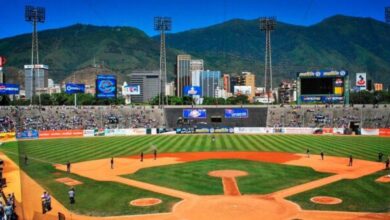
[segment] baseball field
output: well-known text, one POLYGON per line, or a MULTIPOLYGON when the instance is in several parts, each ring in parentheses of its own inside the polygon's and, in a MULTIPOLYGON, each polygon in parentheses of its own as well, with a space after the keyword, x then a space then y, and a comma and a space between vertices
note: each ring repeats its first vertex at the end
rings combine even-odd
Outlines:
POLYGON ((213 141, 210 135, 173 135, 118 137, 101 137, 39 140, 13 142, 3 144, 0 149, 6 161, 6 174, 20 168, 20 195, 22 212, 25 218, 55 218, 58 211, 73 219, 95 219, 106 216, 117 216, 113 219, 205 219, 257 219, 260 215, 267 219, 347 219, 355 216, 364 219, 388 219, 390 210, 390 184, 387 179, 377 180, 389 174, 383 162, 378 162, 378 153, 382 152, 385 156, 390 155, 390 138, 363 136, 267 135, 246 135, 220 134, 213 141), (40 214, 40 194, 47 190, 54 198, 54 210, 44 215, 40 214), (76 204, 69 204, 68 193, 70 186, 76 189, 76 204), (71 164, 71 173, 66 172, 66 164, 69 160, 71 164), (349 155, 353 155, 353 165, 348 167, 349 155), (157 148, 157 159, 153 158, 153 148, 157 148), (139 161, 141 151, 145 156, 143 162, 139 161), (109 167, 112 156, 114 160, 113 168, 109 167), (319 157, 320 152, 325 153, 324 160, 319 157), (308 148, 311 155, 305 154, 308 148), (27 163, 23 160, 28 157, 27 163))

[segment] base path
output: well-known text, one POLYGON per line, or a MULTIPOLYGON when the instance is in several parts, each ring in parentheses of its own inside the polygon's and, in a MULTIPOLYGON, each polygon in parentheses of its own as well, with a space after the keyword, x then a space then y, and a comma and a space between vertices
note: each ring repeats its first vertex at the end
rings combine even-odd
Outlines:
MULTIPOLYGON (((6 165, 4 172, 8 187, 4 189, 6 193, 15 191, 17 206, 24 208, 18 211, 22 219, 57 219, 57 212, 65 213, 66 219, 79 220, 114 219, 123 220, 121 219, 178 220, 186 219, 191 220, 221 219, 228 220, 243 219, 247 220, 270 219, 333 219, 390 219, 389 213, 336 212, 324 211, 303 211, 297 204, 283 199, 288 196, 325 185, 346 178, 351 179, 360 177, 383 169, 383 164, 369 161, 355 160, 353 168, 346 166, 349 159, 345 158, 327 156, 323 162, 319 156, 314 155, 309 158, 299 154, 295 154, 272 152, 204 152, 190 153, 181 153, 159 154, 157 160, 153 160, 151 155, 146 155, 143 163, 140 162, 138 157, 131 157, 115 158, 115 169, 110 168, 110 158, 72 164, 72 173, 100 181, 111 181, 123 183, 132 186, 181 198, 183 199, 173 207, 172 212, 168 213, 127 216, 101 217, 84 216, 73 213, 66 209, 56 199, 52 198, 53 210, 43 216, 41 213, 40 196, 45 190, 31 178, 23 172, 19 172, 17 165, 4 155, 0 155, 0 159, 4 160, 6 165), (232 196, 219 195, 211 196, 200 196, 177 190, 137 181, 120 177, 120 175, 133 173, 142 168, 181 163, 207 159, 242 159, 311 167, 318 171, 335 173, 335 175, 286 189, 267 195, 254 195, 232 196), (20 177, 22 181, 21 186, 20 177)), ((60 170, 66 170, 66 165, 57 165, 56 168, 60 170)))

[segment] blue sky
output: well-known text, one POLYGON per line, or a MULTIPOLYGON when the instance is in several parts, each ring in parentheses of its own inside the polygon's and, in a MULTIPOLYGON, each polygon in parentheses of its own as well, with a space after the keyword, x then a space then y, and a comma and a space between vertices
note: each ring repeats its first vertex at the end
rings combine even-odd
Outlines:
POLYGON ((173 33, 211 25, 223 22, 234 18, 253 19, 264 16, 276 16, 278 20, 291 24, 302 25, 312 25, 332 15, 339 14, 361 17, 370 17, 382 21, 384 20, 384 6, 390 6, 390 0, 270 0, 266 1, 262 0, 164 0, 0 0, 0 38, 8 37, 31 32, 31 25, 24 21, 24 8, 26 4, 45 7, 47 20, 44 24, 39 25, 38 30, 57 28, 71 25, 77 23, 111 26, 131 26, 141 29, 149 35, 155 35, 153 28, 153 16, 168 16, 173 18, 173 33))

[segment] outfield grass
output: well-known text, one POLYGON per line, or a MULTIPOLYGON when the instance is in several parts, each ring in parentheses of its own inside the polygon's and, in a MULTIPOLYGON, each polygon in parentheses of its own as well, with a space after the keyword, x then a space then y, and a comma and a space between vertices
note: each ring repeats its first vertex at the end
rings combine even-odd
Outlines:
POLYGON ((223 194, 223 188, 221 178, 208 176, 208 172, 216 170, 237 170, 246 171, 249 175, 236 178, 241 194, 266 194, 296 185, 311 181, 328 176, 330 174, 315 172, 312 168, 285 165, 243 160, 221 160, 207 160, 155 167, 142 169, 133 174, 125 175, 126 178, 135 179, 141 181, 176 189, 196 194, 205 195, 223 194))
POLYGON ((320 210, 354 211, 379 212, 390 212, 390 183, 384 183, 374 182, 379 177, 389 173, 388 171, 381 171, 374 174, 362 177, 358 179, 350 180, 343 180, 315 189, 286 198, 299 204, 303 209, 320 210), (313 203, 309 199, 315 196, 330 196, 339 198, 343 200, 342 204, 332 205, 325 205, 313 203))
POLYGON ((327 155, 343 156, 346 157, 351 154, 356 158, 368 160, 376 160, 378 152, 382 152, 386 155, 390 155, 390 138, 359 136, 329 136, 323 135, 319 136, 309 135, 216 135, 216 141, 212 143, 210 135, 169 135, 153 136, 149 136, 121 137, 76 138, 28 141, 19 141, 19 148, 21 154, 27 153, 31 157, 35 157, 53 163, 65 163, 69 160, 75 162, 95 159, 108 158, 114 156, 137 155, 142 151, 146 153, 151 153, 151 146, 156 144, 159 152, 188 152, 211 151, 278 151, 298 153, 303 153, 310 147, 310 152, 319 154, 321 150, 327 155))
MULTIPOLYGON (((73 207, 69 206, 66 194, 68 187, 53 180, 58 176, 53 176, 54 169, 51 164, 60 163, 64 164, 68 161, 75 162, 121 156, 137 155, 142 151, 146 153, 151 153, 151 146, 156 144, 159 152, 188 152, 211 151, 278 151, 298 153, 304 153, 308 147, 312 153, 318 153, 322 150, 326 155, 347 156, 351 154, 356 158, 370 160, 376 160, 378 152, 382 152, 386 155, 390 155, 390 138, 355 136, 273 135, 216 135, 216 141, 212 143, 210 135, 170 135, 122 137, 110 137, 80 138, 22 141, 3 144, 0 149, 17 162, 17 155, 23 156, 27 153, 31 163, 28 167, 22 167, 30 176, 38 181, 43 187, 54 195, 63 204, 72 210, 84 214, 101 215, 149 213, 169 210, 170 205, 178 199, 167 197, 162 198, 158 193, 152 196, 160 198, 169 202, 162 203, 162 207, 154 206, 147 208, 129 208, 126 203, 134 197, 148 195, 149 192, 116 183, 100 182, 74 175, 68 176, 86 183, 77 187, 78 204, 73 207), (99 194, 99 202, 94 199, 99 194)), ((60 177, 69 175, 62 173, 60 177)))

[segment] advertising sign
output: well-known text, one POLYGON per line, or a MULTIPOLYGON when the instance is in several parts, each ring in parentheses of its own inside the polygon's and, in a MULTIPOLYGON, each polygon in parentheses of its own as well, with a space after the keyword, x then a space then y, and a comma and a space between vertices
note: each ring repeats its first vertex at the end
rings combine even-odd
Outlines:
POLYGON ((140 95, 141 93, 140 85, 126 85, 122 87, 122 94, 125 95, 140 95))
POLYGON ((234 94, 237 95, 247 95, 247 96, 251 95, 251 86, 234 86, 234 94))
POLYGON ((16 136, 15 132, 6 132, 4 133, 0 133, 0 141, 4 142, 13 141, 15 140, 15 134, 16 136))
POLYGON ((4 64, 5 66, 6 60, 6 58, 2 56, 0 56, 0 66, 1 68, 4 64))
POLYGON ((83 132, 83 136, 86 137, 94 137, 95 135, 95 130, 91 129, 87 130, 84 130, 83 132))
POLYGON ((131 133, 131 129, 105 129, 104 131, 104 135, 107 136, 123 136, 130 135, 131 133))
POLYGON ((185 91, 183 92, 185 96, 192 96, 196 95, 201 96, 202 91, 200 86, 185 86, 183 90, 185 91))
POLYGON ((206 109, 183 109, 183 118, 188 119, 203 119, 207 118, 207 114, 206 109))
POLYGON ((274 128, 264 127, 235 127, 234 129, 234 133, 241 134, 270 134, 274 133, 274 128))
POLYGON ((361 90, 366 90, 367 85, 366 74, 367 73, 356 73, 356 86, 361 90))
POLYGON ((81 84, 67 83, 65 87, 65 93, 70 94, 81 93, 85 93, 85 84, 81 84))
POLYGON ((338 77, 336 76, 344 77, 348 75, 348 72, 343 70, 339 71, 316 71, 306 72, 298 73, 298 77, 304 78, 305 77, 314 77, 318 78, 329 77, 338 77))
POLYGON ((234 109, 225 109, 225 118, 248 118, 248 109, 236 108, 232 108, 234 109))
POLYGON ((38 130, 24 130, 26 131, 17 132, 16 134, 16 138, 19 139, 35 139, 39 137, 39 135, 38 130))
POLYGON ((301 96, 301 101, 304 102, 340 102, 344 101, 344 97, 342 96, 303 96, 305 95, 301 96))
POLYGON ((83 130, 49 130, 47 131, 39 131, 39 138, 53 138, 70 137, 83 137, 84 135, 84 134, 83 130))
POLYGON ((373 135, 378 136, 380 133, 379 129, 372 129, 362 128, 361 131, 361 135, 373 135))
POLYGON ((183 134, 194 133, 194 129, 192 128, 176 128, 176 133, 179 134, 183 134))
POLYGON ((390 136, 390 128, 380 128, 379 131, 379 136, 390 136))
POLYGON ((96 97, 99 98, 115 98, 116 96, 117 91, 116 84, 116 76, 114 75, 97 75, 96 84, 96 97))
POLYGON ((19 94, 19 85, 15 84, 8 84, 0 83, 0 95, 4 95, 19 94))

